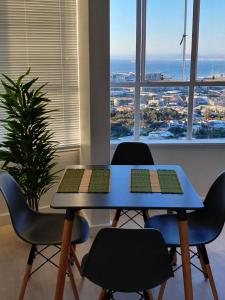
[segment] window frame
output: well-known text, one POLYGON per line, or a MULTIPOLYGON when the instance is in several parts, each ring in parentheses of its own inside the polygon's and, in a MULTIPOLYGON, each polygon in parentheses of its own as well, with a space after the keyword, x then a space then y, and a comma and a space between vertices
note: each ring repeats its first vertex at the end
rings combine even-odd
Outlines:
MULTIPOLYGON (((147 0, 136 0, 136 55, 135 82, 110 82, 110 88, 121 87, 125 88, 127 87, 135 89, 134 106, 134 134, 132 140, 137 141, 140 139, 140 91, 142 87, 187 87, 189 91, 187 130, 187 135, 185 141, 190 143, 193 139, 193 126, 194 96, 196 87, 211 86, 225 86, 225 81, 213 80, 202 81, 197 79, 198 48, 199 40, 199 30, 200 18, 201 0, 193 0, 192 31, 191 57, 190 74, 190 80, 158 81, 145 81, 145 63, 146 59, 145 55, 146 45, 146 30, 147 0)), ((174 139, 171 143, 179 143, 180 139, 174 139)), ((214 139, 207 139, 208 143, 212 144, 214 139)), ((155 143, 163 142, 160 140, 154 140, 155 143)), ((110 142, 115 144, 116 141, 110 142)), ((199 143, 203 142, 201 139, 199 143)))

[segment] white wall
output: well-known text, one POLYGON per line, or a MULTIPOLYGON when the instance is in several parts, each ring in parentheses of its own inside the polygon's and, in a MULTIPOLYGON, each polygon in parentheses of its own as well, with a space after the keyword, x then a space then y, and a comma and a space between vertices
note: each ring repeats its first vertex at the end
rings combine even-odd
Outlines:
POLYGON ((108 78, 110 73, 109 66, 109 0, 79 0, 79 28, 80 32, 79 39, 80 49, 79 53, 80 67, 80 89, 81 121, 81 164, 104 164, 109 163, 110 143, 109 139, 110 131, 110 107, 109 82, 108 78))
MULTIPOLYGON (((79 53, 80 61, 80 82, 81 116, 81 164, 108 164, 110 160, 110 122, 109 79, 109 0, 79 0, 79 27, 80 33, 79 37, 80 49, 79 53)), ((93 210, 85 212, 90 224, 94 226, 101 224, 107 225, 110 221, 110 212, 107 210, 93 210)))

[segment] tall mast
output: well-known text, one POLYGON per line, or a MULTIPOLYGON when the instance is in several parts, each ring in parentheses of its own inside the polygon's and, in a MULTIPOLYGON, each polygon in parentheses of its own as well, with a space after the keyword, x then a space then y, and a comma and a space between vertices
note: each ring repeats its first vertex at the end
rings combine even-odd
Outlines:
POLYGON ((187 4, 188 4, 187 1, 189 0, 185 0, 184 18, 184 29, 182 39, 180 45, 183 43, 183 57, 182 74, 182 80, 185 80, 186 68, 186 45, 187 29, 187 7, 188 9, 187 4))

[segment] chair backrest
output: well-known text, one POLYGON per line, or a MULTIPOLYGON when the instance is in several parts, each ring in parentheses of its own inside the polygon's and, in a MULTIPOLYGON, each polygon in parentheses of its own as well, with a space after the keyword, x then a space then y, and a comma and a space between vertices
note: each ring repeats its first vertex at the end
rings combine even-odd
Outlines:
POLYGON ((154 161, 149 148, 146 144, 138 142, 123 142, 118 145, 116 149, 113 157, 111 163, 113 165, 154 165, 154 161))
POLYGON ((166 246, 162 236, 160 232, 154 229, 128 229, 106 228, 99 232, 94 241, 90 251, 85 260, 83 271, 83 275, 96 284, 106 289, 123 292, 133 292, 145 290, 152 288, 162 283, 174 275, 173 273, 166 246))
POLYGON ((212 185, 205 199, 204 204, 204 209, 208 215, 208 217, 212 219, 212 227, 213 225, 216 232, 217 230, 217 236, 221 231, 224 225, 225 219, 225 172, 222 172, 212 185))
POLYGON ((3 197, 5 200, 10 214, 11 220, 15 231, 23 240, 23 234, 26 229, 27 221, 29 218, 29 216, 33 214, 33 211, 30 209, 25 200, 19 186, 15 180, 8 172, 4 171, 0 171, 0 190, 2 193, 3 197))

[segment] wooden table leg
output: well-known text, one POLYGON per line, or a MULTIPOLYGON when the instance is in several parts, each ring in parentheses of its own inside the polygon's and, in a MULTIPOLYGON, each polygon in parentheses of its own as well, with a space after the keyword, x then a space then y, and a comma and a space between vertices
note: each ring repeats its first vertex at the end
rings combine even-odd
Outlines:
POLYGON ((55 293, 55 300, 62 300, 63 298, 64 286, 65 282, 66 270, 67 270, 68 258, 70 249, 71 237, 72 232, 74 215, 75 211, 70 209, 67 209, 66 213, 66 217, 64 223, 62 237, 62 241, 60 257, 58 274, 57 279, 57 281, 55 293))
POLYGON ((179 230, 181 249, 181 256, 182 260, 183 276, 184 286, 185 296, 185 300, 192 300, 193 298, 192 280, 191 275, 190 255, 189 251, 188 232, 187 220, 186 215, 186 211, 180 211, 179 213, 178 211, 179 226, 179 230))

